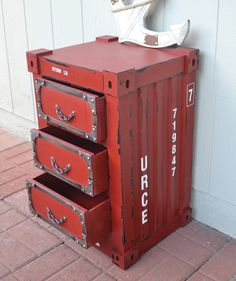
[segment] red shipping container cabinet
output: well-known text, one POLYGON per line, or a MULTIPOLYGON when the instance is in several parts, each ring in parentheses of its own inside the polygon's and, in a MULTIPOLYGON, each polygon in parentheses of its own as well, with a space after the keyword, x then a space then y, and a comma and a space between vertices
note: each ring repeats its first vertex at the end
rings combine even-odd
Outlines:
POLYGON ((179 227, 187 224, 191 219, 190 197, 191 191, 195 91, 195 73, 199 66, 199 51, 195 49, 181 48, 150 49, 131 44, 120 44, 116 37, 104 36, 98 38, 93 42, 73 46, 52 51, 43 49, 27 52, 28 70, 33 73, 39 128, 31 131, 35 166, 42 169, 45 173, 27 182, 30 206, 32 212, 65 232, 84 248, 93 245, 112 258, 113 262, 120 267, 126 269, 136 262, 142 254, 179 227))

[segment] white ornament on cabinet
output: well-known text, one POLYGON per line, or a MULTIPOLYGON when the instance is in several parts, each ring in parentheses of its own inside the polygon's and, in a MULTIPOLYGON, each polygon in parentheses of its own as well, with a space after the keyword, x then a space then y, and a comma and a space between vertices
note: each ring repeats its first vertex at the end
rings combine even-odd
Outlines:
POLYGON ((130 42, 147 47, 154 48, 161 48, 170 46, 175 45, 182 45, 189 33, 190 27, 190 20, 187 20, 183 23, 170 26, 170 30, 165 32, 158 32, 150 30, 146 26, 146 18, 152 9, 154 0, 134 0, 131 4, 127 4, 122 0, 111 0, 112 6, 112 11, 116 19, 117 23, 120 30, 119 42, 130 42))

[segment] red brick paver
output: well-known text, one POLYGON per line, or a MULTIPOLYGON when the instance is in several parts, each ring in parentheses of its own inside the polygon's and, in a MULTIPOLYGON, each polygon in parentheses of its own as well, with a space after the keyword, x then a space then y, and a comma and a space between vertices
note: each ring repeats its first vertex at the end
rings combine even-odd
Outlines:
POLYGON ((105 255, 101 255, 101 252, 97 249, 94 247, 88 248, 90 249, 85 249, 80 246, 74 241, 70 239, 67 239, 66 244, 69 246, 80 255, 84 257, 92 262, 99 267, 105 269, 109 268, 112 264, 111 258, 105 255))
POLYGON ((219 250, 229 239, 229 237, 202 224, 195 221, 193 221, 185 227, 178 230, 176 231, 179 233, 194 241, 207 248, 210 250, 215 251, 219 250))
POLYGON ((181 228, 166 238, 141 257, 135 265, 125 271, 112 264, 112 260, 94 247, 84 249, 56 229, 39 219, 29 212, 27 192, 25 188, 25 179, 44 173, 33 166, 31 144, 0 129, 0 281, 28 281, 53 280, 84 281, 90 280, 97 281, 127 280, 158 281, 236 281, 236 241, 221 233, 195 221, 192 222, 184 228, 181 228))
POLYGON ((33 154, 32 150, 30 150, 15 156, 9 159, 9 161, 11 161, 13 163, 17 165, 20 165, 32 160, 33 158, 33 154))
POLYGON ((7 212, 0 215, 0 232, 6 231, 6 230, 15 225, 25 220, 27 218, 21 214, 14 209, 10 209, 12 210, 8 210, 7 212))
MULTIPOLYGON (((15 179, 14 179, 11 181, 0 186, 0 199, 3 199, 19 191, 24 189, 25 187, 26 178, 27 180, 28 176, 26 175, 19 178, 15 179)), ((16 200, 15 202, 17 202, 16 200)))
POLYGON ((24 214, 30 217, 33 216, 29 209, 28 202, 28 193, 25 187, 25 181, 27 177, 24 178, 20 180, 21 184, 24 184, 24 189, 18 192, 13 194, 5 199, 4 201, 13 207, 14 207, 19 210, 24 214))
POLYGON ((213 281, 213 279, 211 279, 208 277, 198 272, 194 273, 189 279, 188 277, 188 281, 213 281))
POLYGON ((82 258, 80 258, 80 259, 76 261, 60 271, 51 278, 47 280, 52 281, 59 281, 57 280, 66 281, 70 280, 73 281, 77 281, 75 280, 83 281, 92 280, 96 277, 101 273, 101 270, 97 268, 92 264, 82 258))
POLYGON ((0 173, 4 172, 5 171, 9 170, 14 167, 15 167, 15 164, 11 163, 13 162, 8 161, 3 158, 0 157, 0 173))
POLYGON ((212 253, 211 251, 195 243, 189 239, 177 233, 174 233, 170 235, 165 239, 159 243, 159 247, 163 248, 169 252, 174 255, 193 266, 194 268, 198 268, 201 265, 211 257, 212 253))
POLYGON ((37 255, 26 246, 22 243, 13 237, 7 232, 3 232, 5 233, 0 234, 0 242, 1 240, 0 247, 0 261, 10 269, 13 271, 23 266, 28 263, 37 256, 37 255))
POLYGON ((212 278, 212 279, 221 281, 222 280, 232 280, 235 276, 236 278, 236 241, 231 241, 225 245, 217 254, 202 267, 200 271, 204 273, 206 275, 212 278))
POLYGON ((26 142, 25 140, 14 135, 10 134, 6 132, 5 132, 1 134, 0 151, 4 151, 5 150, 10 149, 18 145, 22 144, 26 142))
POLYGON ((5 212, 9 210, 10 208, 10 206, 9 206, 2 201, 0 201, 0 215, 5 212))
POLYGON ((165 261, 156 267, 141 279, 143 281, 147 280, 150 281, 157 281, 155 280, 162 281, 177 281, 186 280, 186 279, 194 270, 194 268, 186 263, 177 258, 173 256, 169 256, 165 261))
POLYGON ((0 188, 1 190, 1 185, 8 183, 23 176, 27 174, 25 169, 24 169, 20 167, 15 167, 11 169, 5 171, 0 174, 0 188))
POLYGON ((15 147, 5 150, 1 152, 0 153, 0 157, 5 159, 8 160, 14 157, 18 157, 17 156, 22 154, 23 153, 28 151, 32 151, 32 144, 28 142, 21 144, 15 147))
POLYGON ((19 281, 12 275, 7 275, 5 278, 1 279, 1 281, 19 281))
POLYGON ((37 253, 39 255, 52 249, 58 245, 61 244, 60 240, 54 235, 50 233, 31 220, 27 220, 23 222, 10 229, 8 232, 17 239, 26 245, 33 251, 37 253))
POLYGON ((21 281, 39 281, 44 280, 48 278, 78 258, 78 255, 70 249, 70 248, 63 245, 59 245, 61 246, 55 248, 37 259, 20 269, 14 274, 17 279, 21 281))
POLYGON ((1 278, 8 274, 9 273, 10 273, 9 269, 4 265, 0 262, 0 278, 1 278))
POLYGON ((116 280, 116 279, 104 273, 102 273, 102 274, 98 276, 98 277, 93 280, 95 281, 112 281, 116 280))

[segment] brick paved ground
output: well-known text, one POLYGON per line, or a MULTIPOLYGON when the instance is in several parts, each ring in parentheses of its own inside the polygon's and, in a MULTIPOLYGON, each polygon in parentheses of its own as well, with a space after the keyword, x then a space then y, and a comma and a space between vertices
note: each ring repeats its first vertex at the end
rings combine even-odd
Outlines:
POLYGON ((26 192, 24 188, 26 178, 34 176, 41 173, 33 165, 32 159, 31 144, 0 129, 0 280, 9 281, 36 281, 43 280, 58 281, 63 280, 74 281, 92 280, 99 281, 121 280, 170 281, 184 280, 195 281, 209 281, 213 280, 228 281, 236 281, 236 241, 214 230, 194 221, 186 227, 175 232, 145 254, 135 266, 125 272, 112 264, 110 259, 102 254, 93 247, 88 250, 83 249, 59 232, 30 214, 28 209, 26 192))

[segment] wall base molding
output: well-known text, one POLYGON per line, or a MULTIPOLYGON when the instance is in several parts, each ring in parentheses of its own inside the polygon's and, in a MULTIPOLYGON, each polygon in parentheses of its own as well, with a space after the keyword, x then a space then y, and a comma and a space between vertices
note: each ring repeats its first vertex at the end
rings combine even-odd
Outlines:
POLYGON ((204 193, 193 188, 192 193, 192 201, 193 215, 194 219, 220 231, 232 237, 236 238, 236 205, 230 203, 222 200, 215 197, 210 194, 204 193))
POLYGON ((7 131, 11 132, 16 135, 20 136, 27 140, 30 140, 30 129, 34 128, 38 128, 38 125, 34 122, 30 121, 26 119, 16 115, 13 113, 8 112, 4 110, 0 109, 0 126, 2 129, 6 129, 7 131))

